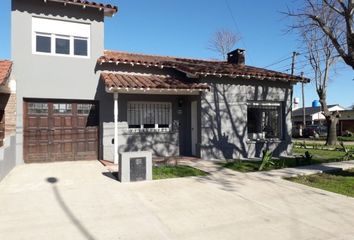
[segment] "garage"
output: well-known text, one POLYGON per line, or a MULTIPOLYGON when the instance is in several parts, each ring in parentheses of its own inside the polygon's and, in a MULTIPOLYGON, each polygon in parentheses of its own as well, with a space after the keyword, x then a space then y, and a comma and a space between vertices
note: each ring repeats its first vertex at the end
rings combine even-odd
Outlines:
POLYGON ((72 101, 62 100, 24 99, 24 159, 26 163, 50 162, 59 161, 93 160, 98 159, 99 116, 98 113, 98 104, 94 101, 82 101, 78 100, 72 101))

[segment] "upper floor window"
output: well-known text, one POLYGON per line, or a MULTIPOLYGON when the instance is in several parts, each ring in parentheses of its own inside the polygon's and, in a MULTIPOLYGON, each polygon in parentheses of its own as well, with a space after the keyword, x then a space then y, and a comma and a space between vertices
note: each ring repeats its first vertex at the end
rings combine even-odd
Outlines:
POLYGON ((88 24, 41 18, 33 17, 32 20, 33 42, 33 54, 42 54, 51 55, 66 56, 83 57, 88 58, 90 54, 89 50, 90 42, 90 25, 88 24))

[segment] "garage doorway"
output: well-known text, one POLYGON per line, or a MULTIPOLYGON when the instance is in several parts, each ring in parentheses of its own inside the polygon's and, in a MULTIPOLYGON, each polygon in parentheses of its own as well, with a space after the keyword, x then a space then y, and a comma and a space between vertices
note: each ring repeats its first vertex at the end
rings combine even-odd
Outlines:
POLYGON ((93 160, 98 159, 99 118, 97 101, 63 100, 53 100, 25 99, 24 104, 24 159, 25 163, 64 161, 87 160, 93 160))

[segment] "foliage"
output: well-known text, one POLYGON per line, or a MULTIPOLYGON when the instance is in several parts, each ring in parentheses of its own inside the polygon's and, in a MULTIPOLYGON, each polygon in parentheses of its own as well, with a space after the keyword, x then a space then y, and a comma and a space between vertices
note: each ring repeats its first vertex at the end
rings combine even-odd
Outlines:
POLYGON ((153 178, 154 180, 159 179, 176 178, 180 177, 197 176, 205 176, 208 174, 204 172, 198 169, 197 169, 187 166, 180 165, 176 166, 170 166, 164 165, 157 167, 153 167, 153 178))
POLYGON ((340 144, 345 154, 342 159, 342 160, 347 161, 353 158, 354 158, 354 152, 353 150, 346 147, 342 141, 341 140, 340 144))
POLYGON ((334 172, 328 173, 316 174, 308 176, 301 176, 294 178, 289 178, 288 180, 298 183, 325 190, 341 194, 348 196, 354 197, 354 169, 350 169, 350 170, 334 172))
POLYGON ((258 170, 261 171, 267 167, 270 166, 275 165, 274 161, 272 161, 272 152, 271 152, 267 150, 263 150, 262 162, 258 170))

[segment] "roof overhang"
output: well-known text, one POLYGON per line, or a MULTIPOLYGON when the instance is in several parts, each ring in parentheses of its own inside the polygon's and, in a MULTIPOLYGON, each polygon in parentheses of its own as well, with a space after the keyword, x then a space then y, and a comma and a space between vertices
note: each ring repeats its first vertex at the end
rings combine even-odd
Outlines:
POLYGON ((108 4, 105 4, 93 2, 82 0, 43 0, 45 3, 50 2, 62 3, 65 6, 81 6, 83 9, 88 8, 94 8, 100 10, 98 11, 103 11, 105 17, 106 16, 111 17, 118 12, 118 8, 119 7, 108 4))
POLYGON ((197 95, 201 92, 205 92, 210 91, 210 87, 204 83, 193 82, 189 79, 181 79, 173 77, 166 75, 142 74, 131 73, 111 72, 101 72, 101 78, 105 85, 106 91, 110 93, 118 92, 120 93, 143 94, 151 94, 184 95, 197 95))

